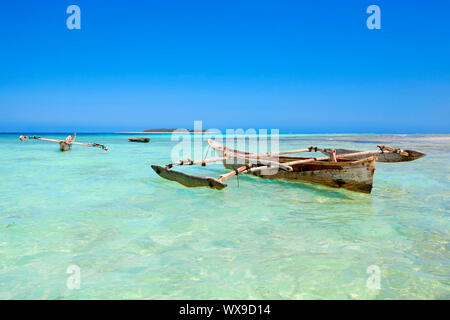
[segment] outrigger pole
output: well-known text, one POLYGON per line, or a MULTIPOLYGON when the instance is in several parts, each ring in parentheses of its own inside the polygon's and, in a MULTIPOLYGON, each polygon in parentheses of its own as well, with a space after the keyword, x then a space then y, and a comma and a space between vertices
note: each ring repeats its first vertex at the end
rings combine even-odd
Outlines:
POLYGON ((73 145, 78 145, 90 147, 94 147, 102 149, 106 151, 108 151, 108 147, 107 146, 95 143, 83 143, 79 142, 54 139, 43 138, 35 136, 21 136, 18 138, 22 141, 25 141, 31 139, 59 143, 60 145, 60 150, 62 151, 66 151, 70 149, 72 144, 73 145))

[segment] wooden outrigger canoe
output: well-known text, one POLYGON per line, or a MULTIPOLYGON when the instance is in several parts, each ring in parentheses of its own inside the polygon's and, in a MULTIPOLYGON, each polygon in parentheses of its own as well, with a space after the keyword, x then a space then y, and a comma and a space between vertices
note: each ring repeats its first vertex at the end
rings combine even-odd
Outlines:
POLYGON ((18 138, 22 141, 24 141, 32 139, 43 141, 52 142, 58 143, 60 147, 60 151, 67 151, 71 149, 72 145, 78 145, 91 147, 95 147, 108 151, 108 147, 107 146, 95 143, 84 143, 72 141, 63 140, 55 139, 51 139, 34 136, 21 136, 18 138))
MULTIPOLYGON (((365 157, 359 160, 351 159, 337 159, 331 162, 329 157, 317 158, 279 156, 279 153, 274 155, 269 153, 265 155, 271 160, 275 161, 274 156, 278 156, 279 163, 288 165, 292 167, 292 171, 283 171, 276 168, 269 168, 262 170, 250 170, 247 172, 260 177, 270 179, 277 179, 301 182, 306 182, 324 185, 337 188, 344 188, 353 191, 365 193, 370 193, 372 189, 376 158, 375 156, 365 157)), ((252 162, 251 153, 224 147, 216 141, 208 140, 209 145, 220 155, 230 154, 235 155, 241 154, 251 157, 248 161, 252 162)), ((227 159, 222 162, 227 169, 234 169, 242 165, 241 161, 234 163, 227 159)))
POLYGON ((377 157, 381 155, 384 162, 394 162, 411 161, 426 155, 417 151, 396 149, 384 146, 379 146, 380 150, 368 151, 359 151, 340 149, 322 149, 315 147, 294 150, 282 151, 275 153, 256 154, 226 147, 211 139, 207 142, 215 150, 219 157, 205 160, 194 161, 190 159, 170 164, 165 167, 152 165, 152 169, 163 178, 177 182, 188 187, 198 187, 207 186, 214 189, 222 189, 227 186, 224 182, 235 175, 246 173, 269 179, 279 179, 300 182, 312 183, 364 193, 371 193, 377 157), (175 166, 200 164, 204 166, 208 163, 222 161, 225 167, 232 170, 228 173, 217 178, 192 176, 171 169, 175 166), (281 155, 314 151, 320 151, 328 156, 318 158, 308 157, 279 156, 281 155))
POLYGON ((150 138, 140 137, 131 137, 127 139, 131 142, 137 142, 146 143, 150 142, 150 138))

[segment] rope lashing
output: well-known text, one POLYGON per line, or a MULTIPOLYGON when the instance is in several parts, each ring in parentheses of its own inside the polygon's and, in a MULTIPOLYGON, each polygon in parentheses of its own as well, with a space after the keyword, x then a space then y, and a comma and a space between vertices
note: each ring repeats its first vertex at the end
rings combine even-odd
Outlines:
POLYGON ((206 152, 206 153, 203 158, 201 164, 202 167, 205 167, 206 165, 206 164, 205 160, 209 153, 210 148, 211 148, 209 144, 206 152))
POLYGON ((203 158, 203 160, 205 160, 209 153, 209 151, 211 147, 208 143, 208 147, 205 155, 203 158))
MULTIPOLYGON (((234 169, 235 174, 237 178, 237 185, 239 188, 239 177, 240 173, 239 173, 238 169, 234 169)), ((248 171, 252 166, 251 164, 247 164, 246 163, 245 168, 242 172, 248 171)))
MULTIPOLYGON (((242 172, 245 172, 249 170, 252 166, 251 164, 247 164, 246 163, 245 168, 242 172)), ((236 176, 238 176, 240 174, 238 170, 239 169, 234 169, 236 176)))

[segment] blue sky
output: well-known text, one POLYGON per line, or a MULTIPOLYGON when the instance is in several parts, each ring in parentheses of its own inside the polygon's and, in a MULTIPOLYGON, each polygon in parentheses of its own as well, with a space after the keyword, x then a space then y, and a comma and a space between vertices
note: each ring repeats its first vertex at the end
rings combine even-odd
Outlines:
POLYGON ((217 1, 133 1, 34 1, 16 0, 2 3, 0 13, 0 132, 38 131, 53 132, 57 131, 100 132, 131 131, 164 127, 193 127, 193 120, 202 120, 205 128, 279 128, 283 132, 392 132, 407 133, 450 132, 450 1, 443 1, 217 1), (76 3, 81 9, 81 30, 68 30, 66 26, 66 7, 76 3), (366 7, 376 3, 381 9, 381 30, 369 30, 366 26, 366 7))

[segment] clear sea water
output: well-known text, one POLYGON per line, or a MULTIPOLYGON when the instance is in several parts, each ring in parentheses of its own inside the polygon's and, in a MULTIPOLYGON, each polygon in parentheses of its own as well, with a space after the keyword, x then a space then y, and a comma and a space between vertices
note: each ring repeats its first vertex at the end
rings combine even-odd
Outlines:
MULTIPOLYGON (((300 148, 312 145, 370 150, 381 144, 425 152, 429 155, 412 163, 377 163, 373 191, 370 195, 306 184, 272 181, 243 176, 228 181, 228 188, 218 191, 205 188, 188 189, 176 183, 161 179, 150 169, 150 164, 168 164, 174 143, 168 134, 152 134, 150 144, 128 143, 128 135, 112 134, 79 135, 77 140, 107 144, 111 151, 76 146, 69 152, 59 152, 57 144, 35 141, 19 142, 18 135, 2 134, 0 141, 0 299, 350 299, 450 299, 450 196, 449 183, 450 135, 281 135, 280 149, 300 148), (80 289, 68 290, 69 265, 79 265, 81 273, 80 289), (367 286, 367 268, 374 265, 380 268, 380 290, 367 286)), ((205 167, 182 167, 182 171, 199 175, 217 176, 227 171, 218 164, 205 167)), ((59 139, 65 135, 45 135, 59 139)))

